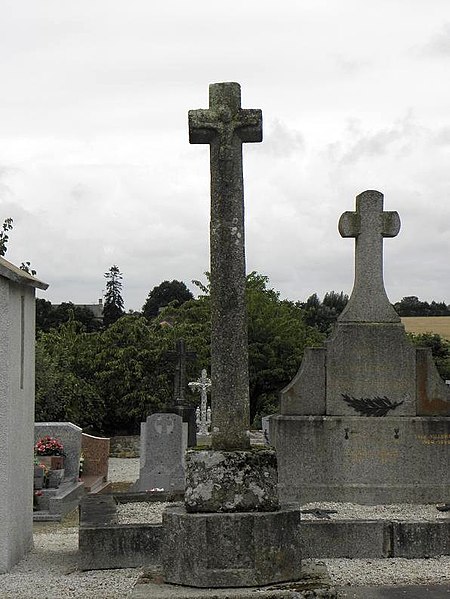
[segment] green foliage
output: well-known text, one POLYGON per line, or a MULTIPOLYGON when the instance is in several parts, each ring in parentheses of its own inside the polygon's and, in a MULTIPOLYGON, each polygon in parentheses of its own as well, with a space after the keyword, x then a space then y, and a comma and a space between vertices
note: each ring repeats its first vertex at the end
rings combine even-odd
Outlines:
POLYGON ((438 302, 432 301, 430 305, 427 301, 420 301, 417 296, 405 296, 401 301, 394 304, 394 307, 400 317, 416 316, 450 316, 450 307, 445 304, 445 302, 438 302))
POLYGON ((0 232, 0 256, 4 256, 7 251, 7 244, 9 237, 7 233, 13 229, 13 218, 7 218, 3 223, 0 232))
POLYGON ((169 281, 166 280, 151 290, 143 307, 143 314, 146 318, 151 319, 156 317, 161 309, 166 307, 173 303, 175 307, 181 306, 185 302, 193 299, 193 295, 183 282, 175 280, 169 281))
POLYGON ((101 329, 101 322, 95 316, 92 311, 84 307, 76 306, 71 302, 65 302, 57 306, 53 306, 50 301, 40 298, 36 298, 36 332, 48 332, 52 329, 57 328, 62 324, 72 320, 76 321, 82 325, 83 332, 93 332, 101 329))
POLYGON ((315 293, 309 297, 305 303, 299 303, 300 307, 304 310, 304 315, 305 323, 312 327, 316 328, 322 333, 327 335, 331 333, 332 327, 338 317, 345 307, 349 299, 347 295, 342 292, 338 293, 334 291, 330 291, 325 294, 322 303, 315 293))
POLYGON ((440 376, 445 380, 450 380, 450 342, 437 334, 431 333, 416 334, 410 333, 406 333, 413 344, 419 347, 430 347, 431 349, 433 358, 440 376))
POLYGON ((171 395, 171 378, 170 367, 164 355, 169 348, 167 341, 159 332, 158 328, 153 326, 143 317, 128 315, 123 317, 99 335, 98 351, 95 361, 96 376, 95 380, 99 393, 104 401, 105 409, 102 423, 104 431, 108 433, 128 432, 137 433, 141 422, 150 414, 163 409, 171 395))
POLYGON ((36 345, 36 406, 35 417, 36 421, 60 421, 68 420, 82 427, 96 426, 98 417, 103 411, 102 399, 94 382, 94 361, 97 354, 97 337, 82 332, 80 324, 72 320, 55 329, 39 335, 36 345))
POLYGON ((123 276, 117 265, 113 265, 104 275, 107 280, 104 306, 103 313, 103 322, 105 327, 108 327, 124 315, 124 303, 121 295, 122 285, 121 279, 122 281, 123 276))
MULTIPOLYGON (((324 337, 316 330, 304 324, 302 308, 292 302, 280 300, 277 292, 267 287, 268 278, 253 272, 247 276, 246 287, 248 318, 249 365, 250 391, 250 417, 252 422, 259 416, 276 411, 278 404, 278 392, 291 380, 299 366, 306 346, 320 344, 324 337)), ((160 313, 157 321, 167 323, 163 333, 171 338, 173 345, 177 338, 183 337, 188 348, 195 351, 198 357, 196 363, 188 365, 188 376, 197 377, 200 369, 204 367, 210 372, 210 309, 209 286, 199 283, 205 295, 185 303, 180 308, 170 307, 160 313)))

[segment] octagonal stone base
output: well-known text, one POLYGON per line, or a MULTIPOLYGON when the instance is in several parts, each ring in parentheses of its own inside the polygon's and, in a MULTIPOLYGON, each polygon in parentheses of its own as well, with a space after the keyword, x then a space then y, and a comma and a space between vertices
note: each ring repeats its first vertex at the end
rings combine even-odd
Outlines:
POLYGON ((274 512, 220 513, 189 513, 181 506, 171 506, 166 509, 163 516, 164 540, 162 558, 165 582, 170 583, 203 588, 244 587, 265 585, 296 580, 301 577, 300 518, 300 511, 293 507, 274 512))
POLYGON ((240 451, 196 450, 188 451, 186 455, 186 474, 185 507, 188 512, 230 512, 273 511, 278 509, 277 472, 277 461, 275 451, 262 449, 260 450, 240 451))

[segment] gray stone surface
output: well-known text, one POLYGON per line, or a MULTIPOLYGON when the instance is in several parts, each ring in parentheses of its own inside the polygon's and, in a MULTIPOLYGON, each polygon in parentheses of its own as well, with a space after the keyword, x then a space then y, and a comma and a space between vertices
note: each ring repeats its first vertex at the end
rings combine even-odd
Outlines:
POLYGON ((81 570, 96 570, 118 568, 135 568, 159 563, 163 532, 161 525, 147 524, 123 524, 121 525, 111 525, 106 527, 84 526, 79 528, 79 556, 78 565, 81 570))
POLYGON ((356 212, 344 212, 339 221, 339 231, 342 237, 355 237, 355 277, 353 290, 349 302, 340 317, 340 322, 400 322, 400 318, 391 305, 386 294, 383 278, 383 237, 395 237, 400 229, 400 219, 397 212, 383 212, 383 194, 374 190, 369 190, 358 195, 356 199, 356 212))
POLYGON ((353 559, 376 558, 385 558, 392 557, 391 537, 392 533, 392 523, 381 520, 354 520, 338 521, 328 520, 324 521, 302 520, 301 525, 301 533, 302 555, 303 559, 312 558, 349 558, 353 559))
POLYGON ((363 407, 366 400, 387 399, 393 407, 387 411, 387 416, 416 416, 416 350, 407 339, 402 325, 378 323, 368 324, 343 324, 338 322, 333 335, 327 344, 326 401, 326 415, 358 415, 358 411, 344 400, 345 396, 361 402, 363 407))
POLYGON ((183 440, 182 418, 175 414, 157 414, 150 415, 141 428, 141 438, 142 442, 140 460, 140 472, 139 479, 136 485, 136 490, 143 491, 159 488, 168 491, 183 491, 185 486, 184 461, 185 442, 183 440))
POLYGON ((412 559, 422 557, 435 557, 441 555, 450 555, 450 517, 437 522, 393 522, 393 554, 397 557, 401 557, 412 559))
POLYGON ((301 577, 294 582, 254 588, 223 588, 219 589, 182 587, 178 585, 163 583, 160 573, 156 568, 146 572, 146 577, 143 584, 138 584, 134 587, 131 597, 135 599, 250 599, 256 596, 261 599, 336 599, 337 594, 331 583, 326 566, 322 563, 302 565, 301 577))
POLYGON ((242 143, 247 142, 258 142, 262 140, 262 115, 260 110, 242 109, 239 83, 216 83, 209 86, 209 109, 189 110, 189 143, 205 143, 210 145, 211 186, 211 215, 210 238, 211 268, 211 368, 212 390, 211 397, 212 421, 212 445, 214 449, 232 450, 249 449, 249 397, 247 333, 245 295, 244 200, 242 163, 242 143))
POLYGON ((228 512, 273 511, 279 508, 277 489, 277 464, 275 451, 265 450, 225 452, 219 451, 194 451, 186 452, 186 480, 185 503, 186 510, 190 512, 228 512))
POLYGON ((354 416, 291 416, 279 415, 271 418, 276 434, 280 500, 284 502, 339 501, 367 504, 386 503, 444 503, 450 495, 449 451, 450 447, 450 418, 436 417, 395 417, 377 418, 354 416))
POLYGON ((33 448, 34 399, 35 387, 35 288, 47 289, 47 285, 0 257, 0 518, 0 574, 6 572, 23 557, 33 544, 32 528, 33 448))
POLYGON ((292 381, 280 392, 281 410, 282 414, 297 414, 304 415, 308 414, 321 415, 326 413, 326 369, 325 365, 326 357, 326 350, 323 348, 306 348, 300 368, 292 381))
POLYGON ((440 379, 428 350, 413 347, 407 337, 403 326, 388 300, 383 281, 383 238, 396 236, 401 226, 397 212, 383 212, 383 195, 376 191, 365 191, 356 198, 356 211, 343 213, 338 224, 342 237, 355 237, 355 282, 349 302, 337 321, 332 335, 323 348, 307 350, 297 375, 281 392, 281 415, 270 419, 270 435, 278 454, 280 498, 287 501, 297 500, 308 501, 322 500, 360 503, 380 503, 444 501, 450 490, 450 471, 446 465, 450 460, 450 390, 440 379))
POLYGON ((198 587, 236 587, 255 586, 300 579, 301 542, 300 535, 300 511, 293 509, 287 509, 274 512, 230 513, 222 514, 188 514, 183 507, 168 507, 163 515, 164 541, 162 559, 166 582, 198 587))
POLYGON ((79 465, 81 450, 81 443, 82 429, 74 424, 69 422, 36 422, 34 429, 34 436, 35 442, 40 438, 46 435, 60 439, 63 443, 65 456, 64 460, 65 478, 74 481, 78 480, 79 472, 79 465))

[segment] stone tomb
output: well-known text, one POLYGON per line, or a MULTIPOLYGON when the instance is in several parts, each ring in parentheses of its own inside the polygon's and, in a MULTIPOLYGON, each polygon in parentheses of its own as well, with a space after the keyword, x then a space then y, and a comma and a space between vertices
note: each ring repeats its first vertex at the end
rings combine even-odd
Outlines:
POLYGON ((442 502, 450 498, 450 390, 439 377, 431 357, 431 349, 413 347, 407 338, 401 321, 388 300, 383 283, 383 237, 394 237, 400 229, 400 220, 397 212, 383 212, 383 195, 376 191, 366 191, 356 198, 356 212, 345 212, 338 223, 341 237, 355 237, 355 281, 350 299, 325 347, 306 350, 300 369, 292 381, 281 393, 281 414, 270 418, 271 437, 278 453, 280 497, 285 501, 345 501, 370 504, 385 503, 442 502))
POLYGON ((34 434, 35 444, 38 439, 47 435, 60 439, 64 446, 64 478, 57 488, 43 489, 38 501, 38 510, 34 512, 33 517, 34 521, 59 521, 68 513, 75 509, 78 505, 80 498, 85 493, 83 483, 79 481, 79 471, 81 448, 82 429, 73 423, 67 422, 43 422, 35 423, 34 434))
POLYGON ((45 289, 49 286, 0 257, 0 459, 0 574, 6 572, 23 557, 33 544, 32 528, 33 516, 33 435, 35 380, 35 288, 45 289))
POLYGON ((184 457, 187 441, 186 436, 183 432, 183 423, 181 415, 157 413, 149 416, 145 423, 141 423, 140 476, 133 488, 138 491, 148 491, 154 489, 164 490, 166 492, 184 491, 185 486, 184 457))

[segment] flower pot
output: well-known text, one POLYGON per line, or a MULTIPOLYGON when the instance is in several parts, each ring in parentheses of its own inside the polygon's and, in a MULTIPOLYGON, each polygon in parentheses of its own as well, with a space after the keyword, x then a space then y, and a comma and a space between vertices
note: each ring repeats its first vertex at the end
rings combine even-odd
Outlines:
POLYGON ((57 456, 53 455, 49 456, 39 456, 38 454, 37 458, 39 462, 47 466, 48 469, 53 470, 59 470, 63 468, 64 464, 64 456, 57 456))

